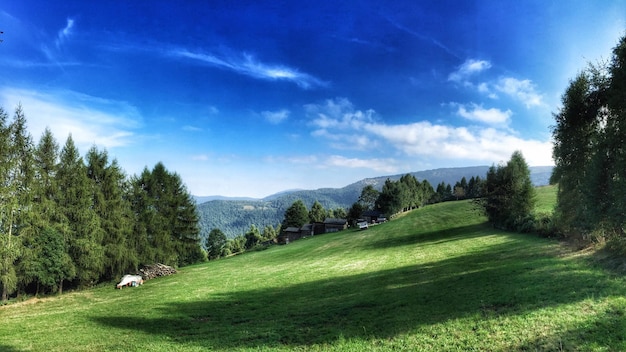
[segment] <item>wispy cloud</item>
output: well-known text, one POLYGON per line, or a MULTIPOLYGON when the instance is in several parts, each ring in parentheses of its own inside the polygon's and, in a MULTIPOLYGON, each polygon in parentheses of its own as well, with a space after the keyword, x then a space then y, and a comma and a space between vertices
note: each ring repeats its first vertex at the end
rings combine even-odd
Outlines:
POLYGON ((72 32, 74 25, 74 20, 70 18, 67 18, 66 22, 66 26, 60 30, 59 29, 55 43, 57 49, 60 49, 62 44, 67 40, 72 33, 72 32))
POLYGON ((43 92, 25 89, 9 88, 2 88, 0 92, 0 104, 5 107, 13 107, 21 103, 27 118, 29 130, 36 140, 41 136, 45 128, 49 127, 61 144, 70 133, 79 150, 86 150, 94 144, 99 147, 110 148, 126 146, 135 143, 139 138, 135 132, 141 125, 141 116, 135 107, 125 102, 99 98, 71 91, 64 90, 43 92))
POLYGON ((289 117, 290 113, 290 111, 286 109, 282 109, 278 111, 265 111, 261 112, 261 114, 269 123, 274 124, 279 124, 284 121, 289 117))
POLYGON ((199 132, 203 131, 203 129, 199 127, 190 125, 184 125, 182 128, 183 131, 192 132, 199 132))
POLYGON ((485 108, 481 105, 472 103, 468 105, 458 104, 457 114, 465 119, 494 125, 504 125, 508 124, 513 113, 509 108, 505 111, 495 108, 485 108))
POLYGON ((424 34, 418 32, 413 30, 393 19, 386 17, 387 21, 392 24, 396 28, 405 32, 423 41, 428 42, 433 45, 441 49, 450 55, 456 58, 459 58, 459 56, 447 46, 435 38, 431 36, 424 34))
POLYGON ((461 83, 471 76, 491 68, 491 63, 485 60, 467 59, 464 63, 459 66, 457 70, 449 74, 448 80, 461 83))
POLYGON ((355 158, 350 158, 338 155, 333 155, 327 158, 324 165, 328 167, 353 168, 357 168, 370 169, 378 172, 393 173, 398 172, 397 162, 393 159, 385 158, 386 159, 373 158, 369 159, 355 158))
POLYGON ((527 79, 521 80, 510 77, 504 77, 499 79, 498 83, 494 86, 497 90, 508 95, 513 98, 523 103, 527 108, 535 106, 539 106, 543 104, 543 96, 536 91, 535 86, 531 81, 527 79))
POLYGON ((309 74, 301 72, 298 69, 278 64, 266 64, 256 59, 253 55, 245 54, 236 57, 207 53, 192 52, 185 49, 179 49, 171 52, 172 55, 198 61, 216 67, 233 71, 237 73, 259 79, 268 80, 287 81, 295 83, 302 88, 307 89, 326 86, 327 83, 309 74))

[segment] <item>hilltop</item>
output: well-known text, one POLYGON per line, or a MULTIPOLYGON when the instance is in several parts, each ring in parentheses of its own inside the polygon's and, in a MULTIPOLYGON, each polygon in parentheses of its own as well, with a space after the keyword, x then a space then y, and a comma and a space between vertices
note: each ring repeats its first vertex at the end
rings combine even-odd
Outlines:
MULTIPOLYGON (((216 199, 197 204, 200 217, 201 234, 205 237, 213 228, 218 228, 231 238, 245 233, 253 224, 262 230, 265 225, 275 226, 283 220, 284 212, 294 201, 301 199, 308 208, 316 201, 320 202, 326 209, 347 208, 357 201, 363 188, 368 185, 372 185, 379 191, 387 178, 393 181, 398 180, 405 174, 398 174, 364 179, 340 188, 323 188, 315 190, 298 190, 284 191, 261 199, 216 197, 216 199)), ((409 173, 416 177, 418 181, 427 180, 433 187, 442 182, 453 185, 464 177, 468 180, 472 177, 479 176, 484 178, 490 166, 472 166, 474 167, 444 168, 409 173)), ((530 167, 532 181, 535 186, 547 185, 552 171, 552 166, 530 167)), ((201 197, 196 197, 197 202, 203 201, 201 197)))

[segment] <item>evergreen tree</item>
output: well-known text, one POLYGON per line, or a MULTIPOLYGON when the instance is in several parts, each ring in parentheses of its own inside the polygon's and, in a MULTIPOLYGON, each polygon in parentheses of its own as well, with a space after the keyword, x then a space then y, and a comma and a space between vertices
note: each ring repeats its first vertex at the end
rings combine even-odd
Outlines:
POLYGON ((361 203, 363 210, 371 210, 374 208, 376 200, 378 199, 379 193, 372 185, 368 185, 363 188, 359 197, 358 202, 361 203))
POLYGON ((167 264, 181 266, 201 261, 204 257, 200 244, 198 217, 194 201, 177 174, 169 172, 160 161, 150 172, 146 167, 141 175, 132 181, 133 185, 132 205, 135 216, 138 222, 136 229, 140 234, 140 245, 145 237, 153 249, 140 257, 167 264))
POLYGON ((27 132, 26 119, 22 108, 19 104, 15 110, 14 120, 7 127, 7 114, 0 110, 0 183, 1 187, 0 194, 0 283, 2 287, 1 300, 6 300, 9 294, 16 290, 18 285, 17 260, 25 253, 24 246, 25 238, 33 235, 31 220, 33 216, 32 205, 34 176, 33 145, 32 136, 27 132))
POLYGON ((311 223, 320 222, 324 222, 326 216, 326 212, 323 206, 317 201, 315 201, 311 208, 309 212, 309 222, 311 223))
POLYGON ((110 164, 107 151, 100 151, 94 146, 87 152, 87 174, 91 182, 94 203, 93 207, 100 220, 100 226, 103 234, 104 260, 104 279, 111 279, 121 275, 129 270, 137 271, 139 259, 135 248, 128 241, 131 236, 132 226, 132 215, 130 205, 124 195, 127 188, 126 177, 114 159, 110 164))
POLYGON ((59 208, 62 213, 63 228, 69 232, 63 234, 67 240, 69 252, 76 269, 78 284, 82 286, 94 284, 99 280, 104 272, 104 249, 102 245, 104 234, 98 217, 94 209, 92 189, 85 165, 70 135, 60 154, 60 162, 56 180, 61 191, 57 199, 59 208))
POLYGON ((402 211, 403 207, 403 202, 405 198, 402 187, 400 182, 394 182, 389 179, 387 179, 384 184, 381 191, 379 197, 376 202, 376 208, 385 214, 389 216, 393 215, 402 211))
POLYGON ((355 226, 365 210, 362 203, 360 202, 356 202, 355 201, 348 211, 347 216, 347 220, 350 225, 351 226, 355 226))
POLYGON ((68 244, 63 234, 69 232, 67 225, 63 223, 62 215, 57 203, 60 192, 56 179, 59 157, 59 147, 50 130, 46 128, 34 152, 34 171, 35 178, 32 207, 32 230, 26 238, 25 252, 20 263, 21 280, 26 284, 32 281, 36 282, 37 292, 41 283, 47 289, 62 291, 62 281, 74 279, 76 273, 76 269, 68 253, 68 244), (54 284, 51 279, 57 280, 54 284))
POLYGON ((206 241, 205 245, 208 253, 208 259, 212 260, 218 258, 222 256, 227 242, 227 238, 225 234, 221 230, 217 229, 212 229, 209 234, 206 241))
POLYGON ((20 240, 13 231, 14 227, 14 218, 17 206, 15 203, 15 196, 16 190, 11 177, 15 164, 11 136, 11 130, 8 124, 8 115, 4 110, 0 108, 0 213, 0 272, 1 300, 6 302, 9 294, 13 293, 17 288, 18 280, 15 268, 15 262, 20 256, 22 247, 20 240))
POLYGON ((276 238, 278 233, 276 229, 272 226, 270 225, 266 225, 264 228, 262 235, 263 239, 266 240, 272 240, 276 238))
POLYGON ((309 221, 309 215, 306 207, 301 200, 296 200, 285 212, 283 221, 281 226, 284 230, 288 227, 296 227, 300 228, 309 221))
POLYGON ((263 239, 258 229, 255 225, 251 225, 249 231, 244 235, 246 240, 245 245, 245 249, 251 249, 257 246, 262 240, 263 239))
POLYGON ((530 171, 521 153, 522 152, 516 151, 506 165, 493 166, 489 169, 485 186, 485 196, 482 200, 483 207, 489 219, 495 226, 518 230, 530 230, 526 227, 531 214, 535 200, 535 191, 530 179, 530 171))

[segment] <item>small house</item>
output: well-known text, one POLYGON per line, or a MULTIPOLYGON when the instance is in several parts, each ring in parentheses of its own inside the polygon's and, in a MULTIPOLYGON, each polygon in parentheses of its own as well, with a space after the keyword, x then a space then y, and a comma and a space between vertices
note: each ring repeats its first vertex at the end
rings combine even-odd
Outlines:
POLYGON ((326 218, 324 222, 325 230, 326 233, 332 232, 336 232, 344 230, 348 228, 348 221, 345 219, 330 218, 326 218))

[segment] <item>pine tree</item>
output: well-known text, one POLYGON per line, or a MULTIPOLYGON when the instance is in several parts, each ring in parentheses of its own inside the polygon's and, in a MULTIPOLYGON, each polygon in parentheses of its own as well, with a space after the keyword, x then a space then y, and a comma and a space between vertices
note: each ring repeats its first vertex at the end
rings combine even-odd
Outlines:
POLYGON ((31 218, 33 214, 32 209, 34 170, 33 152, 34 148, 32 138, 27 131, 26 120, 22 107, 18 105, 15 111, 14 119, 9 126, 5 125, 8 117, 4 111, 0 111, 0 159, 0 181, 2 190, 0 194, 0 281, 2 287, 1 299, 6 300, 9 294, 17 288, 18 280, 16 266, 18 258, 24 254, 23 240, 30 234, 32 236, 31 218))
POLYGON ((104 250, 102 246, 103 234, 99 219, 94 209, 94 205, 92 189, 83 160, 70 135, 60 154, 60 161, 56 179, 61 191, 58 198, 58 206, 62 212, 64 228, 69 232, 63 234, 67 240, 69 252, 76 269, 78 284, 82 286, 92 285, 98 281, 104 272, 104 250))
POLYGON ((297 200, 285 211, 284 218, 282 224, 282 228, 285 229, 288 227, 296 227, 300 228, 309 221, 309 215, 305 205, 301 200, 297 200))
MULTIPOLYGON (((141 238, 145 237, 153 249, 148 257, 155 261, 171 265, 185 265, 197 262, 204 259, 200 243, 197 211, 193 199, 177 174, 169 172, 162 163, 157 163, 151 172, 145 168, 140 177, 133 180, 133 210, 138 222, 136 228, 141 234, 141 238)), ((147 258, 144 254, 139 256, 147 258)))
POLYGON ((208 258, 211 260, 216 259, 222 256, 227 242, 227 238, 225 234, 221 230, 217 229, 212 229, 209 234, 206 241, 206 247, 208 254, 208 258))
POLYGON ((109 164, 107 151, 98 151, 96 147, 92 147, 87 154, 87 175, 91 181, 92 195, 94 202, 93 208, 98 216, 103 236, 102 244, 104 248, 104 279, 111 279, 118 276, 129 270, 138 270, 138 257, 135 248, 128 242, 132 229, 132 214, 130 208, 130 204, 124 196, 126 187, 126 178, 115 159, 109 164))
POLYGON ((68 245, 63 235, 69 231, 67 228, 63 229, 62 215, 57 204, 60 191, 55 178, 58 165, 59 147, 50 130, 46 128, 34 152, 34 161, 35 179, 32 209, 32 236, 26 236, 25 254, 20 262, 20 273, 24 283, 35 281, 38 294, 40 284, 52 290, 62 291, 62 281, 73 279, 76 274, 75 267, 68 253, 68 245))
POLYGON ((530 178, 530 171, 520 151, 515 151, 506 165, 492 166, 487 173, 484 192, 484 197, 481 201, 485 212, 491 222, 496 226, 516 230, 530 230, 527 227, 535 201, 535 191, 530 178))
POLYGON ((326 216, 326 212, 323 206, 317 201, 315 201, 311 208, 309 212, 309 222, 313 223, 318 222, 324 222, 326 216))

